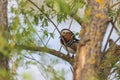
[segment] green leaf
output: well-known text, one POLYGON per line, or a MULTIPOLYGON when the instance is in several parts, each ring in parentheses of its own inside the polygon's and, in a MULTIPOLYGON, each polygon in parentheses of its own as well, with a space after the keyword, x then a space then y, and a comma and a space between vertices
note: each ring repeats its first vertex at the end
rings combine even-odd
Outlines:
POLYGON ((35 65, 38 64, 36 62, 28 61, 27 60, 26 65, 32 64, 35 65))
POLYGON ((23 76, 23 80, 33 80, 33 78, 31 74, 29 73, 23 73, 22 76, 23 76))
POLYGON ((46 30, 44 30, 44 36, 45 34, 48 38, 48 31, 46 30))
POLYGON ((48 20, 45 18, 44 20, 45 26, 48 26, 48 20))
POLYGON ((44 27, 48 26, 48 21, 45 17, 42 23, 42 27, 44 27))
POLYGON ((53 39, 54 38, 54 34, 52 33, 50 33, 50 35, 53 39))
POLYGON ((15 13, 16 10, 17 9, 12 6, 11 8, 11 12, 14 13, 15 13))
POLYGON ((39 21, 39 19, 38 15, 35 15, 34 18, 35 25, 38 25, 39 21))
POLYGON ((14 20, 13 21, 13 30, 16 30, 19 25, 20 25, 20 21, 19 16, 15 16, 14 20))
POLYGON ((40 9, 40 11, 44 13, 45 10, 43 4, 40 9))
POLYGON ((54 0, 45 0, 46 5, 51 8, 53 8, 54 4, 54 0))
POLYGON ((44 17, 43 18, 43 14, 39 14, 39 19, 42 21, 44 17))
POLYGON ((74 1, 69 1, 69 3, 71 7, 71 14, 76 14, 77 13, 79 8, 84 8, 82 7, 86 4, 84 0, 72 0, 74 1), (74 4, 71 4, 72 3, 74 4))
POLYGON ((27 0, 18 0, 18 2, 20 6, 21 7, 25 7, 27 4, 27 0))
POLYGON ((65 14, 69 14, 70 12, 70 8, 66 2, 66 0, 55 0, 55 3, 54 8, 57 12, 61 13, 61 12, 65 14))
POLYGON ((67 19, 67 15, 65 14, 58 13, 57 16, 57 22, 59 23, 66 20, 67 19))
POLYGON ((78 1, 77 5, 78 3, 78 8, 81 8, 86 4, 84 0, 78 0, 78 1))

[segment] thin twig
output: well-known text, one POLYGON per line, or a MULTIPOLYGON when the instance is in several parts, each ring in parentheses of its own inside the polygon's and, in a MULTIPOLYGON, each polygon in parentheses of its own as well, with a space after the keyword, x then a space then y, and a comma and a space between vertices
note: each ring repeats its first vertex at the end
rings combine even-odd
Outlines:
MULTIPOLYGON (((47 45, 51 38, 52 37, 49 37, 45 45, 47 45)), ((56 28, 55 28, 52 33, 54 33, 56 30, 56 28)), ((57 26, 59 25, 58 23, 57 26)))
POLYGON ((120 7, 120 5, 118 9, 118 10, 116 14, 117 14, 114 21, 113 22, 114 24, 117 20, 119 15, 120 7))
MULTIPOLYGON (((48 15, 41 10, 33 1, 34 1, 28 0, 29 2, 31 2, 36 8, 40 10, 42 14, 44 14, 45 16, 54 26, 56 28, 59 34, 61 35, 61 33, 56 24, 48 17, 48 15)), ((65 42, 63 38, 63 37, 60 38, 63 40, 63 43, 65 44, 66 50, 68 51, 67 44, 65 42)), ((68 53, 69 53, 69 52, 68 53)))
POLYGON ((59 51, 61 51, 62 47, 62 46, 61 44, 59 51))
POLYGON ((111 20, 111 23, 113 27, 116 31, 116 32, 120 32, 119 31, 116 26, 115 23, 117 21, 112 22, 111 20))
MULTIPOLYGON (((41 65, 41 66, 45 71, 46 73, 47 71, 47 70, 44 65, 37 60, 31 55, 31 57, 30 57, 23 55, 25 58, 29 59, 34 61, 40 65, 41 65)), ((46 78, 42 73, 40 74, 45 78, 46 78)), ((40 72, 41 72, 41 71, 40 70, 40 72)), ((47 77, 47 74, 46 75, 47 77)))
POLYGON ((73 17, 71 21, 68 29, 70 29, 73 21, 73 17))
POLYGON ((117 5, 120 4, 120 1, 116 3, 111 6, 110 8, 112 8, 117 5))
MULTIPOLYGON (((45 46, 44 42, 42 40, 36 30, 35 32, 40 40, 44 46, 45 46)), ((31 26, 33 29, 33 27, 30 21, 26 15, 25 16, 26 20, 27 19, 31 26)))
MULTIPOLYGON (((103 51, 103 53, 106 49, 108 43, 113 30, 114 28, 118 33, 119 31, 115 25, 116 22, 119 15, 119 12, 117 12, 117 14, 114 21, 111 21, 112 27, 112 28, 107 39, 107 41, 105 45, 105 47, 103 51)), ((119 11, 120 9, 119 7, 118 11, 119 11)))
POLYGON ((120 37, 118 37, 111 46, 112 47, 114 47, 117 42, 120 38, 120 37))
POLYGON ((114 46, 120 38, 119 36, 114 42, 115 43, 111 45, 111 47, 115 47, 114 46))
MULTIPOLYGON (((41 63, 37 60, 34 58, 33 58, 23 55, 24 57, 34 61, 41 65, 43 63, 41 63)), ((43 64, 42 66, 44 67, 43 64)))
POLYGON ((29 0, 28 1, 34 5, 37 9, 41 11, 41 13, 43 13, 48 20, 52 23, 59 33, 60 34, 61 34, 58 28, 57 29, 57 25, 49 18, 47 14, 42 11, 33 1, 29 0))
POLYGON ((107 45, 109 41, 111 35, 113 31, 114 28, 113 25, 108 36, 105 46, 103 50, 104 53, 107 47, 107 45))
POLYGON ((115 44, 120 38, 120 37, 117 38, 119 39, 116 39, 115 44))
MULTIPOLYGON (((30 21, 26 15, 26 13, 25 15, 21 9, 22 15, 23 13, 26 19, 32 27, 33 29, 33 27, 30 21)), ((38 31, 35 31, 38 37, 44 46, 45 46, 44 42, 42 40, 37 32, 38 31)))
MULTIPOLYGON (((51 38, 51 36, 50 36, 47 41, 45 45, 47 45, 51 38)), ((55 28, 52 33, 54 33, 56 29, 57 28, 55 28)))

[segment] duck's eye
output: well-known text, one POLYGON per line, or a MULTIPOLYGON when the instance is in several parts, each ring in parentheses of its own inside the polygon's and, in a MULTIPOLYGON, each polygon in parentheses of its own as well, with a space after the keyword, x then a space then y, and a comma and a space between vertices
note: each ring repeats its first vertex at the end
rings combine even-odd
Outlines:
POLYGON ((65 34, 67 32, 62 32, 62 34, 65 34))

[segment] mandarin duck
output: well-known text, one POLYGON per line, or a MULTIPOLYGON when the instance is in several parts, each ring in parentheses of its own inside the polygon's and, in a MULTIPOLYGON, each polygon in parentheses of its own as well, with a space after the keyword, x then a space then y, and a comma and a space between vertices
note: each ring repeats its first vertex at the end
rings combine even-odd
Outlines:
POLYGON ((78 43, 79 45, 79 40, 77 38, 76 39, 74 34, 71 30, 67 29, 62 29, 61 32, 60 41, 64 49, 65 49, 69 52, 75 54, 77 49, 78 43))

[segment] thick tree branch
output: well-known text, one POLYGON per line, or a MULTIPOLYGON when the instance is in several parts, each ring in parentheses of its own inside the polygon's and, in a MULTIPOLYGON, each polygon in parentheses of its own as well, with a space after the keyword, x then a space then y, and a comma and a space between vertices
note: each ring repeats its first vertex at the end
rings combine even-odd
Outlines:
POLYGON ((74 60, 75 59, 71 57, 67 55, 66 55, 63 53, 50 48, 42 47, 37 46, 33 46, 21 45, 16 45, 16 47, 22 49, 20 48, 27 50, 35 51, 44 52, 51 54, 60 58, 68 62, 72 65, 73 65, 74 60))
POLYGON ((100 56, 101 50, 101 46, 106 29, 108 25, 109 19, 108 14, 107 16, 108 10, 108 0, 104 0, 103 2, 96 0, 87 0, 87 6, 85 10, 86 14, 87 12, 90 13, 85 15, 86 19, 86 21, 85 19, 83 23, 82 21, 83 29, 83 34, 81 36, 78 49, 77 51, 75 63, 74 72, 74 80, 106 80, 104 79, 99 79, 99 66, 101 55, 100 56), (105 5, 105 7, 102 6, 105 5))
MULTIPOLYGON (((0 43, 4 43, 4 42, 7 41, 7 38, 8 38, 8 34, 7 34, 8 33, 7 30, 8 30, 8 21, 7 20, 8 20, 8 17, 7 17, 7 3, 8 3, 8 0, 0 0, 0 34, 2 38, 4 38, 5 41, 0 41, 0 43)), ((6 44, 3 45, 0 45, 1 47, 4 47, 4 48, 1 48, 2 50, 0 50, 0 70, 2 70, 3 68, 5 69, 8 70, 8 60, 7 57, 5 57, 5 55, 4 55, 4 49, 6 47, 7 47, 6 44), (3 50, 3 51, 2 50, 3 50)), ((0 72, 0 79, 5 79, 5 78, 1 78, 1 74, 4 74, 0 72)), ((8 80, 7 77, 6 80, 8 80)), ((3 76, 5 77, 6 75, 3 76)), ((2 40, 1 38, 0 40, 2 40)), ((7 50, 6 51, 7 51, 7 50)), ((8 76, 7 76, 8 77, 8 76)))

